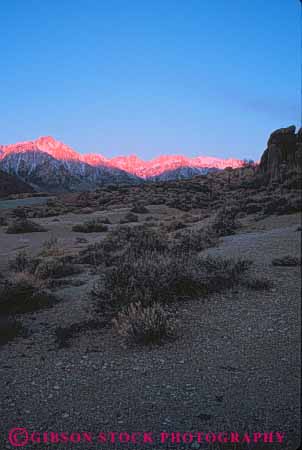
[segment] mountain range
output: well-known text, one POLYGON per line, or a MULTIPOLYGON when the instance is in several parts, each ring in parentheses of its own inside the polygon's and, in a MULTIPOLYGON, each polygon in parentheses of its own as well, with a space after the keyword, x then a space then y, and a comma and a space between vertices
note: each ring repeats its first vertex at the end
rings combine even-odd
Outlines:
POLYGON ((211 170, 219 170, 229 167, 235 168, 243 166, 243 161, 236 159, 224 159, 202 156, 191 158, 180 155, 163 155, 149 161, 145 161, 134 155, 114 157, 110 159, 98 154, 80 154, 65 144, 49 136, 45 136, 35 140, 8 145, 0 145, 0 170, 15 175, 38 190, 57 191, 63 190, 72 191, 90 190, 102 185, 111 184, 137 184, 145 180, 162 181, 173 179, 187 178, 197 175, 204 174, 211 170))

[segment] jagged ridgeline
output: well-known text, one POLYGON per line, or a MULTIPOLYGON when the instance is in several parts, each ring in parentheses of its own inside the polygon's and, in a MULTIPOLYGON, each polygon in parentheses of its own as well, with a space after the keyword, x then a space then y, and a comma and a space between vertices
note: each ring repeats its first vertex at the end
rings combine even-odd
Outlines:
POLYGON ((191 178, 192 176, 205 174, 212 170, 219 170, 228 167, 242 167, 243 161, 235 159, 224 159, 202 156, 194 158, 190 158, 180 155, 164 155, 149 161, 142 160, 134 155, 109 159, 101 155, 94 154, 81 154, 64 144, 50 137, 42 137, 37 140, 4 146, 0 146, 0 170, 15 175, 36 189, 50 192, 94 190, 98 187, 110 184, 123 185, 133 185, 142 183, 146 180, 157 181, 163 181, 176 179, 191 178))
MULTIPOLYGON (((45 137, 32 141, 4 146, 0 146, 1 196, 16 193, 38 191, 54 192, 93 191, 102 186, 115 185, 131 186, 141 184, 147 181, 160 182, 187 179, 226 169, 234 169, 239 171, 247 165, 244 161, 236 159, 223 159, 203 156, 192 158, 179 155, 164 155, 149 161, 144 161, 133 155, 109 159, 101 155, 96 155, 89 154, 81 155, 66 145, 50 137, 45 137), (13 176, 5 178, 4 172, 13 176)), ((262 156, 259 164, 253 164, 253 176, 257 177, 259 183, 275 185, 286 182, 293 188, 298 188, 302 162, 302 130, 296 131, 295 125, 274 131, 269 138, 267 147, 262 156)))

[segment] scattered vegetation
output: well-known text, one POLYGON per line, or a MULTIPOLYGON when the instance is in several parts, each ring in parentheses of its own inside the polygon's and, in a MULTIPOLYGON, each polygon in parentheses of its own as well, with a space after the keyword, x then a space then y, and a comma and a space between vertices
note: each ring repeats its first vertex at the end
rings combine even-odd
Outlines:
POLYGON ((139 344, 157 344, 165 339, 173 337, 175 334, 175 322, 169 313, 164 309, 162 305, 155 303, 149 306, 144 306, 139 302, 135 303, 131 303, 128 308, 118 314, 116 318, 113 321, 115 328, 120 335, 127 340, 139 344))
POLYGON ((10 223, 5 233, 12 234, 32 233, 35 232, 45 232, 47 231, 44 227, 33 221, 31 221, 27 219, 17 219, 10 223))
POLYGON ((124 218, 120 220, 120 223, 123 224, 130 223, 134 223, 139 221, 139 219, 137 215, 131 212, 130 212, 126 214, 124 218))
POLYGON ((206 249, 214 246, 218 244, 218 239, 214 232, 209 228, 205 228, 203 229, 191 229, 185 232, 183 232, 175 236, 178 240, 178 245, 181 250, 186 253, 193 252, 200 252, 206 249))
POLYGON ((169 242, 167 238, 163 233, 156 230, 152 230, 145 225, 137 226, 135 228, 124 225, 118 227, 113 231, 109 232, 107 236, 100 242, 90 245, 85 249, 81 251, 78 258, 78 262, 84 264, 91 264, 96 266, 103 264, 110 266, 120 258, 121 254, 131 249, 136 256, 142 255, 147 251, 166 252, 169 248, 169 242))
POLYGON ((166 225, 165 226, 166 231, 168 232, 172 232, 186 228, 187 226, 184 222, 180 221, 176 220, 178 221, 173 221, 166 225))
POLYGON ((34 273, 35 270, 39 262, 39 258, 34 258, 28 255, 28 253, 24 250, 20 250, 22 251, 18 252, 14 259, 11 260, 9 266, 12 271, 17 272, 23 272, 34 273))
POLYGON ((129 210, 133 213, 138 214, 146 214, 150 212, 148 208, 145 206, 141 204, 135 204, 131 210, 129 210))
POLYGON ((242 260, 235 261, 231 259, 225 260, 217 258, 200 258, 195 254, 190 255, 182 253, 167 252, 163 254, 155 251, 149 251, 139 255, 130 250, 121 255, 116 264, 105 272, 93 291, 93 294, 97 300, 97 305, 99 312, 118 311, 124 306, 133 303, 141 302, 144 307, 156 303, 162 304, 190 298, 196 298, 204 296, 211 292, 218 291, 230 287, 239 280, 240 275, 251 265, 246 261, 242 260))
POLYGON ((7 226, 7 218, 3 216, 0 216, 0 226, 7 226))
POLYGON ((69 262, 62 258, 46 257, 38 263, 34 273, 37 278, 43 280, 49 279, 66 277, 74 274, 79 273, 79 269, 73 264, 69 262))
POLYGON ((13 279, 5 282, 0 291, 0 315, 20 314, 35 311, 43 308, 52 306, 56 301, 54 297, 47 293, 44 289, 42 282, 32 275, 26 272, 20 272, 15 275, 13 279))
POLYGON ((78 224, 73 226, 72 230, 75 232, 89 233, 98 232, 104 232, 108 231, 108 226, 98 219, 93 219, 91 220, 86 222, 82 224, 78 224))
POLYGON ((60 244, 59 240, 56 236, 52 236, 42 244, 42 249, 40 253, 40 256, 46 256, 44 257, 51 256, 63 256, 65 253, 65 251, 60 244))
POLYGON ((259 291, 264 290, 268 290, 272 288, 272 283, 268 278, 264 277, 252 276, 251 275, 247 277, 247 278, 243 280, 242 284, 249 289, 259 291))
POLYGON ((272 264, 275 266, 279 266, 290 267, 297 266, 301 265, 301 258, 297 257, 293 257, 293 256, 288 255, 281 258, 277 258, 272 260, 272 264))
POLYGON ((6 344, 17 337, 26 335, 26 331, 24 327, 22 325, 20 321, 12 317, 1 317, 0 315, 0 347, 6 344))
POLYGON ((228 207, 223 207, 216 215, 211 226, 213 230, 217 236, 225 236, 235 234, 235 233, 239 226, 239 224, 236 218, 238 211, 236 208, 228 207))

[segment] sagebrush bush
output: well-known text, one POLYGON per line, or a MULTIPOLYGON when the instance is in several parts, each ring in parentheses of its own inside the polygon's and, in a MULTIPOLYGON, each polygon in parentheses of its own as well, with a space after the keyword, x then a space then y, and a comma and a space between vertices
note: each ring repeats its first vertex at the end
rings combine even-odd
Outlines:
POLYGON ((175 322, 165 309, 160 304, 156 303, 149 306, 143 306, 141 302, 131 303, 128 308, 118 314, 116 318, 113 321, 115 327, 118 333, 124 338, 135 343, 147 345, 161 343, 162 341, 175 335, 175 322))
POLYGON ((44 241, 42 245, 42 249, 40 253, 41 256, 62 256, 65 254, 65 250, 62 247, 59 240, 56 236, 51 236, 48 240, 44 241))
POLYGON ((150 212, 147 207, 141 204, 135 204, 131 210, 130 211, 131 213, 140 214, 146 214, 150 212))
POLYGON ((0 346, 5 344, 19 336, 23 336, 26 334, 25 330, 22 325, 21 322, 12 317, 0 317, 0 346))
POLYGON ((47 230, 42 226, 35 222, 31 221, 27 219, 18 219, 9 224, 9 225, 5 233, 12 234, 32 233, 35 232, 46 232, 47 230))
POLYGON ((20 250, 22 251, 18 252, 14 259, 11 260, 9 264, 10 269, 15 272, 24 272, 33 273, 39 261, 38 259, 31 256, 24 250, 20 250))
POLYGON ((76 260, 79 264, 87 264, 95 266, 98 266, 102 264, 109 263, 110 263, 108 255, 105 253, 104 249, 103 242, 96 242, 98 243, 91 244, 82 250, 80 252, 76 260))
POLYGON ((66 260, 53 257, 46 257, 45 259, 41 260, 37 266, 34 273, 36 277, 40 279, 45 280, 49 278, 60 278, 78 273, 78 270, 74 264, 64 261, 66 260))
POLYGON ((252 263, 251 261, 243 258, 225 258, 208 256, 205 258, 200 258, 201 277, 203 277, 208 293, 217 292, 230 288, 241 280, 243 274, 251 267, 252 263))
POLYGON ((131 212, 130 212, 126 214, 124 218, 120 220, 120 223, 123 224, 130 223, 134 223, 139 221, 139 219, 137 215, 131 212))
POLYGON ((272 283, 270 279, 264 277, 256 276, 250 276, 243 280, 243 285, 249 289, 258 291, 264 290, 268 290, 272 287, 272 283))
POLYGON ((14 214, 12 215, 20 219, 25 219, 27 216, 27 209, 21 206, 16 207, 18 208, 13 209, 12 213, 14 214))
POLYGON ((125 252, 131 249, 133 254, 142 255, 148 251, 155 251, 163 253, 169 250, 169 243, 167 238, 163 233, 156 230, 151 230, 145 225, 133 227, 127 226, 119 226, 113 231, 109 232, 105 239, 100 242, 90 245, 85 249, 81 251, 78 258, 78 262, 88 264, 97 265, 104 264, 108 266, 113 264, 120 257, 121 253, 125 252))
POLYGON ((175 258, 175 255, 163 255, 156 252, 150 252, 146 253, 142 256, 137 256, 130 250, 121 257, 115 266, 106 272, 104 280, 100 283, 95 291, 99 301, 99 306, 117 309, 132 302, 140 301, 145 305, 155 302, 166 303, 173 301, 177 298, 183 296, 191 296, 198 295, 201 287, 198 282, 195 271, 192 266, 188 265, 186 259, 175 258))
POLYGON ((7 218, 3 216, 0 216, 0 226, 7 226, 7 218))
POLYGON ((281 266, 288 267, 292 267, 301 265, 301 258, 297 257, 294 257, 290 255, 288 255, 283 257, 274 259, 272 260, 272 264, 275 266, 281 266))
POLYGON ((108 226, 106 225, 101 221, 97 219, 93 219, 91 220, 86 222, 82 224, 78 224, 73 226, 72 230, 75 232, 89 233, 98 232, 104 232, 108 231, 108 226))
POLYGON ((56 301, 54 297, 47 293, 42 282, 34 276, 26 272, 19 272, 12 279, 7 281, 2 287, 0 291, 0 314, 17 314, 35 311, 47 307, 52 306, 56 301))
POLYGON ((184 222, 177 220, 170 222, 169 224, 165 225, 165 230, 170 233, 171 232, 172 232, 186 228, 187 226, 184 222))
POLYGON ((239 226, 239 224, 236 218, 238 212, 236 208, 228 207, 224 207, 217 213, 212 222, 211 226, 212 230, 216 233, 217 236, 225 236, 235 234, 235 233, 239 226))
POLYGON ((199 252, 216 245, 218 241, 216 234, 209 228, 203 229, 191 229, 185 232, 180 233, 175 237, 179 240, 176 245, 184 252, 199 252))
POLYGON ((225 260, 218 258, 201 258, 194 254, 167 252, 162 254, 155 251, 142 254, 138 256, 130 249, 119 258, 114 266, 107 270, 94 288, 93 293, 97 300, 97 306, 100 311, 117 311, 122 306, 139 301, 145 306, 155 303, 166 303, 204 296, 211 292, 218 291, 230 287, 238 281, 241 273, 249 268, 249 263, 243 260, 225 260))
POLYGON ((109 235, 106 243, 107 247, 113 248, 117 251, 130 250, 137 255, 142 255, 146 252, 151 252, 155 251, 159 253, 164 253, 168 251, 170 242, 167 236, 162 232, 158 230, 152 230, 145 225, 134 227, 120 227, 109 235))

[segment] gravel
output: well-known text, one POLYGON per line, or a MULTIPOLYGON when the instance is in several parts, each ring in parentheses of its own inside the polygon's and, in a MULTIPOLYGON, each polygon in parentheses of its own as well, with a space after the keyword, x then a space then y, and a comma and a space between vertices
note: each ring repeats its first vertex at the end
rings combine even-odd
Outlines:
MULTIPOLYGON (((272 281, 273 287, 267 291, 254 291, 241 287, 212 296, 208 299, 191 301, 177 307, 176 314, 179 321, 178 339, 163 346, 147 349, 123 347, 119 338, 110 328, 91 332, 75 337, 70 348, 58 350, 55 345, 54 328, 84 314, 89 305, 88 297, 66 299, 52 309, 25 316, 23 321, 33 333, 28 337, 18 339, 1 348, 1 362, 0 375, 2 382, 0 415, 2 448, 11 448, 7 442, 8 431, 14 427, 25 427, 31 431, 90 431, 96 435, 101 431, 153 431, 155 436, 164 431, 286 431, 286 442, 298 447, 300 423, 300 321, 300 267, 274 267, 271 259, 288 255, 299 256, 301 234, 296 232, 298 222, 289 226, 239 234, 224 238, 219 247, 205 252, 214 255, 244 257, 254 260, 254 272, 260 276, 264 275, 272 281)), ((48 446, 58 449, 114 448, 118 446, 107 444, 62 444, 48 446)), ((168 448, 174 445, 156 442, 146 448, 168 448)), ((199 443, 173 446, 197 450, 199 443)), ((33 445, 25 448, 48 448, 47 444, 33 445)), ((143 447, 121 444, 120 448, 143 447)))

